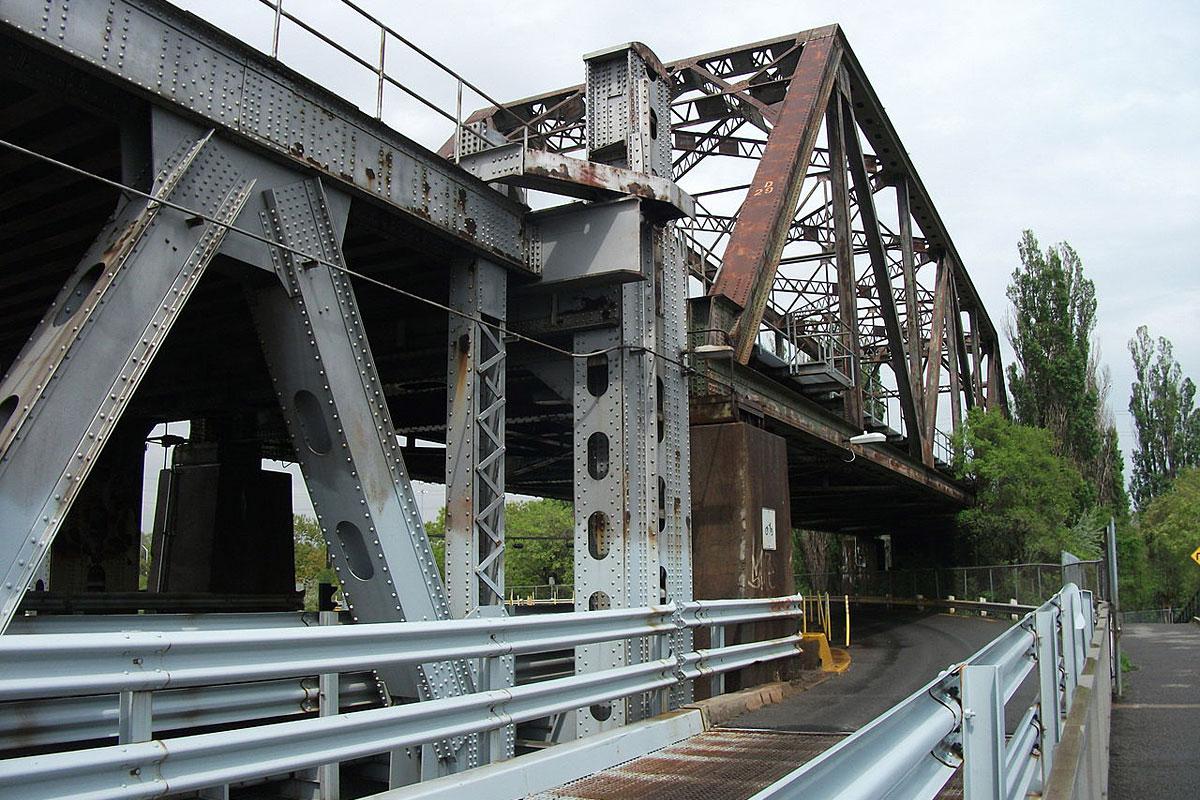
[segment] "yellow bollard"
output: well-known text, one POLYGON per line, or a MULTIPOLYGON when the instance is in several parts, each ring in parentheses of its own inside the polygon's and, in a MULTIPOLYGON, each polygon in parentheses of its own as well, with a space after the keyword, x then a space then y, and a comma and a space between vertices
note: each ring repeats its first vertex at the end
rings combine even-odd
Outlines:
POLYGON ((850 610, 848 594, 844 595, 845 609, 845 646, 850 647, 850 610))

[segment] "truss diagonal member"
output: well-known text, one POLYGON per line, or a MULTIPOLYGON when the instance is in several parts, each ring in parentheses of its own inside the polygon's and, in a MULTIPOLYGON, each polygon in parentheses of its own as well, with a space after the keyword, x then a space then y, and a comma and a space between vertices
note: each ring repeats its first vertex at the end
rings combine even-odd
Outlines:
MULTIPOLYGON (((344 265, 339 236, 344 218, 335 223, 320 181, 308 180, 265 193, 264 227, 275 240, 298 251, 319 256, 324 261, 304 261, 287 251, 273 250, 283 282, 255 292, 251 307, 270 373, 345 598, 355 622, 449 619, 449 606, 405 467, 349 277, 326 264, 344 265)), ((471 693, 472 679, 465 661, 379 669, 389 696, 433 699, 471 693)), ((447 758, 462 745, 457 741, 437 745, 438 756, 447 758)))
POLYGON ((890 366, 893 370, 906 429, 909 453, 919 459, 922 454, 923 429, 918 409, 917 390, 912 381, 888 266, 869 178, 864 164, 862 147, 850 102, 842 99, 843 122, 848 160, 866 238, 879 306, 887 336, 890 366))
POLYGON ((946 255, 938 262, 933 312, 929 337, 929 349, 926 361, 924 395, 922 456, 926 464, 932 466, 933 462, 933 439, 936 431, 940 378, 945 341, 946 319, 951 301, 950 294, 950 270, 946 255))
POLYGON ((737 359, 744 364, 749 360, 795 211, 832 86, 841 51, 840 36, 836 29, 825 36, 805 43, 774 127, 723 257, 723 267, 710 293, 723 295, 743 309, 734 334, 737 359))
POLYGON ((231 223, 245 204, 253 182, 244 181, 209 135, 186 143, 161 167, 153 193, 157 197, 202 213, 197 218, 151 200, 126 202, 96 238, 0 385, 0 519, 5 520, 0 536, 0 632, 8 625, 72 504, 141 381, 229 230, 203 217, 231 223))
POLYGON ((777 109, 747 94, 749 86, 731 84, 698 64, 687 68, 701 83, 701 90, 710 97, 725 96, 740 109, 741 114, 754 126, 768 134, 778 120, 778 113, 777 109), (710 91, 703 84, 710 84, 714 91, 710 91))

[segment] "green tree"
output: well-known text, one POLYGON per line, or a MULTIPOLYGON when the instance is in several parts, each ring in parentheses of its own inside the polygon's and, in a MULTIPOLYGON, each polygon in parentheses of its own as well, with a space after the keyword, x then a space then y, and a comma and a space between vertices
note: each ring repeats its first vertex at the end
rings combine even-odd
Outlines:
POLYGON ((1182 469, 1200 464, 1200 411, 1194 408, 1196 387, 1191 378, 1183 377, 1169 340, 1160 336, 1156 343, 1150 336, 1146 326, 1140 326, 1128 345, 1135 369, 1135 381, 1132 386, 1129 408, 1135 424, 1135 443, 1131 489, 1136 505, 1142 509, 1155 497, 1167 490, 1182 469))
POLYGON ((311 611, 317 610, 318 604, 317 585, 321 583, 337 585, 337 579, 333 570, 329 568, 326 543, 316 520, 305 515, 295 515, 293 526, 295 561, 295 577, 297 584, 303 585, 305 593, 304 602, 305 609, 311 611))
POLYGON ((1139 516, 1140 533, 1145 543, 1150 569, 1155 578, 1153 589, 1155 604, 1161 607, 1182 605, 1200 590, 1200 567, 1190 559, 1190 555, 1200 544, 1200 468, 1192 467, 1180 471, 1170 487, 1149 502, 1139 516))
POLYGON ((1128 520, 1118 522, 1117 531, 1117 554, 1120 600, 1123 609, 1132 610, 1150 608, 1155 603, 1157 580, 1149 561, 1149 549, 1138 525, 1128 520))
POLYGON ((1057 562, 1063 549, 1084 557, 1097 557, 1101 551, 1098 534, 1088 521, 1081 524, 1087 491, 1081 475, 1068 460, 1055 453, 1055 441, 1048 430, 1009 421, 998 408, 986 412, 976 407, 970 412, 956 443, 956 470, 960 478, 974 482, 977 504, 959 513, 958 523, 971 557, 977 563, 1047 560, 1057 562))
MULTIPOLYGON (((573 548, 574 515, 571 503, 550 499, 539 499, 527 501, 509 501, 505 507, 506 548, 505 553, 505 585, 510 587, 548 584, 552 577, 557 584, 568 585, 573 582, 574 553, 573 548)), ((445 574, 444 554, 445 512, 443 507, 436 519, 425 524, 440 570, 445 574)))
POLYGON ((507 544, 505 570, 505 583, 509 587, 546 584, 553 578, 555 583, 562 585, 573 583, 574 553, 574 512, 571 503, 550 499, 510 502, 506 505, 505 516, 507 544))
POLYGON ((1068 458, 1090 483, 1095 501, 1122 514, 1127 504, 1116 430, 1103 402, 1109 381, 1092 350, 1091 338, 1096 322, 1097 305, 1093 281, 1084 276, 1082 260, 1067 242, 1050 246, 1043 252, 1033 232, 1026 229, 1018 246, 1021 265, 1014 271, 1007 292, 1014 311, 1009 337, 1017 359, 1006 370, 1017 419, 1027 425, 1044 428, 1051 432, 1054 452, 1068 458))

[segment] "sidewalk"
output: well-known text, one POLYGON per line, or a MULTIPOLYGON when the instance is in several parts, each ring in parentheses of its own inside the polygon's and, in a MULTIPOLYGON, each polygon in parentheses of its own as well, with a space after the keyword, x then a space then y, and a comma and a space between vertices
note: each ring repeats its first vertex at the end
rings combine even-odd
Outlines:
POLYGON ((1200 627, 1192 624, 1128 624, 1123 630, 1122 649, 1137 670, 1125 674, 1125 695, 1113 704, 1109 794, 1110 800, 1132 800, 1200 797, 1200 627))

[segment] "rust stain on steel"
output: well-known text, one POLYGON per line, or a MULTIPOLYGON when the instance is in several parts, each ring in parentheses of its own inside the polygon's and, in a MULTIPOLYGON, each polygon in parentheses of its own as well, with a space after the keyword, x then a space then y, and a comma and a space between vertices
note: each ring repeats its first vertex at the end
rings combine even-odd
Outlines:
POLYGON ((738 361, 747 364, 792 219, 800 191, 832 87, 841 49, 839 35, 836 31, 823 38, 805 43, 792 77, 775 126, 772 130, 725 251, 722 270, 709 294, 723 295, 745 310, 735 327, 738 361))
POLYGON ((735 800, 749 797, 797 767, 819 755, 842 739, 839 735, 717 729, 696 736, 672 746, 554 790, 535 796, 535 800, 620 800, 633 797, 652 797, 658 800, 696 800, 700 798, 735 800))

